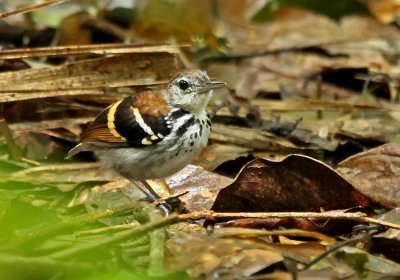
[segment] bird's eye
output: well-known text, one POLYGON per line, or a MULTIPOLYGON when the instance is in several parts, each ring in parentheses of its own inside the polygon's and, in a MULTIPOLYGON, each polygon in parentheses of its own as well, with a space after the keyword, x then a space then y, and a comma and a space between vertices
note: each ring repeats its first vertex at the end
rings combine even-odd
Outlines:
POLYGON ((180 89, 183 90, 184 90, 188 89, 189 85, 189 83, 185 80, 180 80, 178 84, 180 89))

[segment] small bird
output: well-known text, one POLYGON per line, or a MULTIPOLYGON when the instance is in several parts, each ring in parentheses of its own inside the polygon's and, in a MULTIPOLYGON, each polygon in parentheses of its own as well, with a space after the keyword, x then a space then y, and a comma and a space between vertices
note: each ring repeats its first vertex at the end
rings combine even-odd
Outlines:
MULTIPOLYGON (((211 121, 206 109, 213 90, 225 86, 224 82, 211 80, 205 71, 197 70, 190 70, 181 73, 171 80, 166 91, 146 91, 127 97, 112 104, 101 112, 82 134, 80 143, 69 151, 67 159, 82 151, 93 151, 100 160, 126 178, 130 180, 146 182, 144 180, 164 178, 177 172, 191 162, 207 144, 211 130, 211 121)), ((160 198, 148 184, 144 184, 140 189, 148 198, 154 201, 160 198)))

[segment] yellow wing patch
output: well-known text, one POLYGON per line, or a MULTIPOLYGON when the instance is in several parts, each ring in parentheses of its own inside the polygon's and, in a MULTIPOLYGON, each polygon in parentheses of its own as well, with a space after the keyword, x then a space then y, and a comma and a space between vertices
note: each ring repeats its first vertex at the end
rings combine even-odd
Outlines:
POLYGON ((120 137, 122 140, 126 141, 126 138, 120 135, 117 131, 114 123, 115 119, 115 113, 119 104, 124 100, 121 100, 115 103, 111 106, 107 115, 107 126, 110 131, 111 134, 116 137, 120 137))

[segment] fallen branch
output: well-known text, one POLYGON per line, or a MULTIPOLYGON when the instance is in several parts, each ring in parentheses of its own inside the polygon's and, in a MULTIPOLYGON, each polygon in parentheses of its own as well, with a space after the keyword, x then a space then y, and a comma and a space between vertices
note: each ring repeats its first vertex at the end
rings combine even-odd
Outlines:
POLYGON ((384 221, 374 218, 368 217, 367 214, 361 212, 347 213, 332 211, 319 213, 319 212, 250 212, 243 212, 233 213, 225 212, 225 213, 210 211, 201 211, 199 212, 194 212, 187 214, 183 214, 179 215, 179 220, 182 221, 194 220, 207 219, 233 219, 256 218, 262 218, 266 219, 271 218, 295 218, 318 219, 329 219, 352 220, 364 223, 369 223, 379 225, 396 229, 400 229, 400 225, 384 221))

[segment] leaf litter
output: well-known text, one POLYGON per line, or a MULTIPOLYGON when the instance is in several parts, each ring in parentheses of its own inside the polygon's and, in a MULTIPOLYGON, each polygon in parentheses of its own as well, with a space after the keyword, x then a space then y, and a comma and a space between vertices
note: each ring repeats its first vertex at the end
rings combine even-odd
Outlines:
MULTIPOLYGON (((67 17, 61 11, 56 30, 40 29, 37 16, 27 25, 20 22, 24 9, 10 1, 1 15, 6 17, 8 28, 0 27, 4 39, 7 48, 0 53, 0 118, 5 119, 0 134, 0 277, 7 279, 146 279, 150 276, 163 276, 169 279, 184 279, 188 276, 209 279, 396 279, 400 276, 398 200, 396 163, 399 129, 397 42, 400 35, 397 26, 387 24, 394 21, 395 0, 381 6, 375 1, 357 1, 350 10, 335 13, 319 8, 313 0, 295 4, 278 0, 273 0, 275 6, 255 1, 209 1, 199 4, 192 0, 177 0, 162 4, 157 1, 143 1, 132 7, 95 6, 93 15, 80 11, 67 17), (156 180, 151 184, 166 201, 179 206, 180 213, 164 217, 138 193, 134 185, 95 162, 91 154, 83 154, 73 162, 63 160, 65 153, 78 139, 83 128, 100 110, 119 98, 150 88, 162 88, 175 71, 189 66, 207 70, 211 76, 228 82, 228 90, 216 92, 210 111, 225 105, 214 118, 210 144, 192 165, 167 178, 171 193, 165 192, 164 183, 156 180), (59 39, 50 37, 58 30, 61 35, 59 39), (138 15, 128 21, 124 15, 138 15), (70 36, 69 29, 82 36, 70 36)), ((67 1, 53 1, 67 3, 52 5, 52 14, 74 4, 67 1)), ((26 8, 34 15, 49 8, 40 5, 26 8)))

